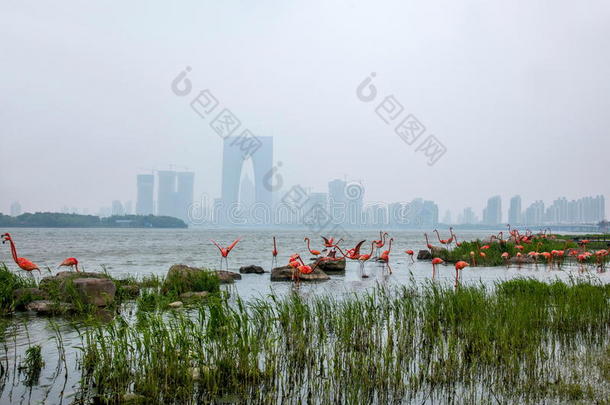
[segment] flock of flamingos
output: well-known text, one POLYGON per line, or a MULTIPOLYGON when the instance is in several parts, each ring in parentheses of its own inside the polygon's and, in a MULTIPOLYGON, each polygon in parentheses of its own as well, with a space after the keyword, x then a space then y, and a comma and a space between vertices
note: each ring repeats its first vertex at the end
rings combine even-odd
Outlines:
MULTIPOLYGON (((291 255, 287 264, 292 270, 292 278, 297 285, 300 281, 300 275, 312 274, 320 264, 329 261, 350 260, 359 262, 360 273, 364 278, 368 277, 364 271, 365 263, 370 260, 378 261, 391 273, 390 256, 394 239, 387 232, 379 231, 379 239, 371 241, 369 253, 361 253, 361 248, 367 240, 362 240, 353 247, 344 251, 340 246, 342 239, 336 240, 332 237, 321 237, 323 241, 323 251, 311 249, 311 241, 309 237, 304 238, 308 252, 315 257, 313 265, 306 264, 299 253, 291 255), (387 250, 382 250, 387 244, 387 250)), ((546 231, 535 234, 528 230, 523 236, 517 229, 513 229, 508 225, 509 238, 504 239, 503 232, 493 234, 484 242, 488 243, 481 247, 478 253, 479 257, 484 260, 486 256, 485 250, 490 249, 490 244, 511 242, 518 251, 515 257, 519 264, 523 256, 521 252, 524 244, 528 244, 538 239, 554 238, 554 235, 547 235, 546 231)), ((439 257, 435 257, 441 249, 451 250, 452 246, 461 246, 452 228, 448 228, 451 236, 447 239, 441 239, 438 230, 434 230, 442 249, 431 244, 426 233, 424 235, 427 247, 432 255, 432 277, 435 277, 436 266, 445 262, 439 257)), ((592 252, 586 250, 587 240, 580 240, 582 250, 574 249, 569 250, 567 255, 575 257, 581 265, 591 257, 595 255, 601 272, 606 257, 610 251, 603 249, 592 252)), ((19 268, 30 273, 36 269, 40 274, 39 266, 26 258, 18 257, 14 241, 9 233, 0 235, 3 244, 9 242, 13 259, 19 268)), ((566 255, 565 250, 553 250, 549 252, 543 252, 531 251, 526 254, 536 263, 539 256, 543 257, 552 268, 553 260, 560 264, 566 255)), ((225 262, 228 271, 228 255, 242 239, 238 238, 225 248, 213 240, 209 240, 218 248, 220 255, 220 270, 225 262)), ((476 266, 476 252, 470 251, 471 263, 459 259, 455 264, 455 285, 458 286, 460 270, 472 265, 476 266)), ((58 267, 69 267, 79 272, 79 261, 73 257, 69 257, 60 263, 58 267)), ((276 237, 273 237, 272 262, 272 267, 277 264, 278 251, 276 237)), ((501 256, 508 266, 510 255, 505 251, 501 256)), ((414 250, 408 249, 403 252, 410 256, 413 263, 414 250)))

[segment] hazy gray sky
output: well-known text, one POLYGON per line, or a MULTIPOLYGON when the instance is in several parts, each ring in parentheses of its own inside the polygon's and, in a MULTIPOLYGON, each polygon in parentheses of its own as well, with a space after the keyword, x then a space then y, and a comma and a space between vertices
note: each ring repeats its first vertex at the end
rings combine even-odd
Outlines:
POLYGON ((502 194, 505 212, 511 195, 521 193, 525 205, 538 198, 548 203, 560 194, 572 198, 602 193, 608 197, 610 105, 610 3, 606 1, 361 1, 264 1, 123 2, 19 1, 0 3, 0 211, 7 212, 11 201, 20 200, 24 210, 58 210, 63 206, 97 209, 115 199, 135 201, 135 176, 146 168, 165 169, 171 164, 187 166, 196 173, 196 195, 219 196, 222 141, 189 107, 189 98, 179 98, 170 91, 170 82, 186 65, 193 67, 190 76, 195 90, 207 88, 254 133, 275 136, 275 161, 282 161, 282 174, 287 184, 297 183, 325 192, 328 180, 337 177, 363 180, 367 200, 408 200, 419 196, 437 201, 441 212, 472 206, 479 212, 489 195, 502 194), (382 96, 392 94, 446 146, 448 152, 431 168, 424 156, 406 144, 374 114, 374 105, 359 101, 355 89, 370 72, 376 72, 375 85, 382 96))

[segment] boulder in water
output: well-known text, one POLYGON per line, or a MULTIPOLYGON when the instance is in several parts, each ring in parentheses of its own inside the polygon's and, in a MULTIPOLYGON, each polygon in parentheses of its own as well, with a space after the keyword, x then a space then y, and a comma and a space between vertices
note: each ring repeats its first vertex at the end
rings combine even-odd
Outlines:
POLYGON ((332 274, 333 273, 341 273, 345 272, 346 264, 346 258, 338 258, 335 259, 320 260, 316 268, 319 269, 326 273, 332 274))
POLYGON ((81 299, 86 303, 100 307, 107 306, 113 303, 114 301, 116 291, 116 287, 113 281, 105 278, 76 278, 72 283, 80 295, 81 299))
MULTIPOLYGON (((293 268, 289 266, 285 266, 272 269, 271 274, 271 281, 292 281, 293 268)), ((312 273, 308 274, 300 274, 299 277, 301 281, 325 281, 331 278, 323 271, 319 268, 316 268, 312 273)))
POLYGON ((31 302, 26 305, 26 309, 29 311, 33 311, 39 314, 48 315, 65 313, 73 310, 74 309, 72 305, 68 303, 60 302, 56 302, 48 300, 36 300, 31 302))
POLYGON ((420 260, 430 260, 433 258, 432 255, 429 250, 423 250, 423 249, 418 251, 417 259, 420 260))
POLYGON ((251 265, 247 266, 244 266, 240 267, 239 272, 243 274, 261 274, 265 273, 264 269, 262 267, 255 265, 251 265))

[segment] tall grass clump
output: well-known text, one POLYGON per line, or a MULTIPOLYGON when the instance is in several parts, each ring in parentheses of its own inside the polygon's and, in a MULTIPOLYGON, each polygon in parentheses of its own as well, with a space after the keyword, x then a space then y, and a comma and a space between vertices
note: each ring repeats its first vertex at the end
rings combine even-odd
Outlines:
POLYGON ((4 263, 0 263, 0 312, 4 314, 12 312, 19 303, 20 302, 15 302, 14 293, 15 289, 24 288, 36 287, 36 283, 35 280, 27 275, 23 275, 12 272, 8 268, 4 263))
POLYGON ((41 371, 44 366, 44 363, 41 352, 41 345, 35 345, 26 349, 24 359, 19 366, 19 371, 25 375, 25 385, 29 387, 38 383, 41 371))
POLYGON ((324 296, 305 298, 296 293, 283 297, 272 295, 267 299, 229 302, 217 295, 192 311, 142 313, 135 323, 122 318, 85 331, 81 398, 118 403, 127 393, 154 403, 241 402, 264 403, 399 403, 403 402, 526 403, 580 401, 591 403, 607 401, 610 394, 609 368, 601 360, 608 357, 607 337, 610 331, 610 287, 596 283, 576 281, 544 283, 527 279, 518 279, 491 286, 462 286, 458 290, 431 282, 423 286, 379 287, 365 293, 340 297, 324 296))

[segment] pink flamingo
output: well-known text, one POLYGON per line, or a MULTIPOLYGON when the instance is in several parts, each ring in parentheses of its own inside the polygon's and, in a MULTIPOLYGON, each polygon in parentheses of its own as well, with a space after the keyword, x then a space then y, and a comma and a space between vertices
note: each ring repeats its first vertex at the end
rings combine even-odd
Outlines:
POLYGON ((381 255, 379 259, 379 260, 386 264, 391 275, 392 271, 392 270, 390 266, 390 255, 393 239, 394 238, 390 238, 389 241, 388 250, 384 251, 381 255))
POLYGON ((455 287, 457 288, 459 285, 459 271, 466 267, 470 266, 469 265, 467 262, 463 261, 458 261, 455 265, 456 274, 455 279, 455 287))
POLYGON ((310 247, 310 240, 307 236, 306 238, 305 236, 304 241, 307 242, 307 247, 310 253, 311 254, 315 256, 319 256, 321 254, 320 251, 314 250, 313 251, 310 247))
POLYGON ((25 258, 17 256, 16 248, 14 243, 9 233, 4 233, 6 234, 1 235, 3 244, 8 241, 11 247, 11 253, 14 261, 21 269, 27 271, 30 275, 33 270, 37 270, 41 273, 40 269, 36 264, 25 258))
POLYGON ((433 270, 432 275, 432 279, 435 279, 435 267, 436 265, 444 263, 444 261, 440 258, 433 258, 432 261, 432 268, 433 270))
POLYGON ((406 250, 405 253, 409 255, 411 259, 411 262, 414 263, 413 254, 414 256, 414 251, 410 249, 408 250, 406 250))
POLYGON ((364 272, 364 268, 366 261, 370 260, 372 256, 374 247, 377 241, 373 241, 371 244, 371 250, 369 254, 364 254, 359 256, 358 260, 360 264, 360 271, 361 277, 366 278, 368 278, 368 275, 364 272))
POLYGON ((228 255, 241 239, 237 238, 232 244, 225 248, 220 246, 216 241, 210 239, 210 240, 219 250, 221 256, 220 263, 220 270, 222 270, 222 262, 224 258, 226 265, 228 271, 228 255))
POLYGON ((78 261, 76 258, 71 257, 66 259, 57 267, 61 267, 63 266, 68 267, 75 268, 76 272, 80 272, 80 271, 78 267, 79 262, 78 261))
POLYGON ((276 238, 277 237, 273 236, 273 241, 272 260, 272 268, 274 265, 277 266, 277 258, 278 252, 276 244, 276 238))

